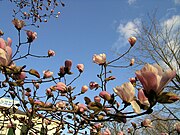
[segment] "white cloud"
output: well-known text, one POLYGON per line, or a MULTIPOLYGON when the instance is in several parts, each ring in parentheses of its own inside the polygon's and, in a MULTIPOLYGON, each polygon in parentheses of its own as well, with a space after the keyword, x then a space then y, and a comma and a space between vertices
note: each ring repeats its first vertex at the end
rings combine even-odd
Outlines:
POLYGON ((135 0, 128 0, 128 4, 131 5, 135 2, 137 1, 135 0))
POLYGON ((180 15, 176 15, 172 16, 172 17, 168 19, 163 22, 162 23, 162 27, 164 27, 169 30, 169 29, 173 28, 173 30, 176 30, 179 26, 180 28, 180 15))
POLYGON ((175 4, 180 4, 180 0, 174 0, 175 4))
POLYGON ((121 22, 117 29, 117 31, 119 35, 118 39, 113 46, 113 50, 114 50, 118 51, 121 47, 126 45, 127 43, 128 45, 128 38, 132 36, 135 36, 138 31, 139 33, 139 25, 141 24, 141 20, 138 18, 137 18, 132 21, 130 21, 124 24, 122 23, 121 22))
MULTIPOLYGON (((176 36, 178 36, 177 33, 180 28, 180 15, 175 15, 170 18, 169 18, 161 23, 161 27, 165 29, 162 30, 164 31, 164 35, 165 35, 167 30, 169 32, 168 39, 169 37, 169 41, 166 45, 165 43, 165 51, 167 55, 166 56, 170 64, 176 71, 178 75, 180 75, 180 71, 179 68, 180 68, 178 63, 180 58, 179 52, 180 50, 179 42, 178 42, 177 38, 180 39, 176 36), (173 50, 173 55, 172 53, 173 50)), ((165 68, 169 67, 163 62, 161 62, 162 66, 165 68)))
POLYGON ((132 21, 130 21, 125 24, 120 24, 117 30, 120 35, 127 39, 128 38, 131 36, 136 35, 137 31, 138 33, 139 31, 138 25, 140 24, 140 20, 141 19, 137 18, 132 21))

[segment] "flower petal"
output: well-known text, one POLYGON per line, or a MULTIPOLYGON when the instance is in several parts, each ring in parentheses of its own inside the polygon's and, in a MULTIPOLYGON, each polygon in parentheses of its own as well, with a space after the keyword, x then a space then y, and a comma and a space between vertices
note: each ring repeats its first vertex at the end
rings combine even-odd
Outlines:
POLYGON ((140 107, 139 106, 136 101, 135 102, 134 100, 130 102, 133 109, 135 113, 139 114, 141 111, 140 107))

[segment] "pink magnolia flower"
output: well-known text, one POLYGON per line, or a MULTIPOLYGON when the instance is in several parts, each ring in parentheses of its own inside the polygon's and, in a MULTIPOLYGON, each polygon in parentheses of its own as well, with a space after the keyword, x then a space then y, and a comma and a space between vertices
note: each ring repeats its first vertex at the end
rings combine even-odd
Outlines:
POLYGON ((132 78, 134 77, 130 78, 129 77, 129 81, 132 83, 133 87, 135 83, 136 85, 136 78, 132 78))
POLYGON ((3 36, 4 34, 4 33, 1 29, 0 31, 0 36, 3 36))
POLYGON ((49 87, 46 91, 46 95, 49 97, 52 97, 53 95, 53 94, 50 88, 49 87))
POLYGON ((142 122, 141 123, 142 127, 148 127, 152 128, 152 126, 153 128, 152 123, 150 119, 146 119, 142 122))
POLYGON ((30 97, 31 96, 31 92, 27 92, 26 90, 25 95, 25 96, 30 97))
POLYGON ((82 93, 84 93, 88 90, 88 86, 84 85, 83 87, 82 85, 81 92, 82 93))
POLYGON ((145 95, 143 90, 141 89, 139 89, 138 92, 138 98, 141 104, 142 104, 149 107, 150 105, 150 104, 147 97, 145 95))
POLYGON ((116 86, 118 87, 113 88, 114 92, 126 103, 131 103, 131 105, 135 113, 139 114, 140 112, 140 108, 136 101, 134 99, 135 94, 135 90, 131 82, 128 82, 123 84, 120 86, 116 86))
POLYGON ((55 56, 55 51, 51 50, 48 50, 48 55, 49 57, 54 56, 55 56))
POLYGON ((107 127, 104 132, 103 131, 102 135, 111 135, 111 133, 109 129, 107 127))
POLYGON ((27 31, 26 32, 26 33, 28 37, 28 42, 33 42, 37 37, 37 33, 35 32, 33 32, 29 30, 27 31))
POLYGON ((130 62, 130 66, 133 66, 135 62, 135 59, 133 57, 130 62))
POLYGON ((65 71, 66 73, 70 73, 70 72, 72 65, 72 60, 66 60, 65 63, 65 71))
POLYGON ((133 45, 135 44, 137 39, 135 38, 137 37, 130 37, 128 40, 131 46, 135 46, 133 45))
POLYGON ((95 102, 100 102, 101 100, 102 99, 98 96, 95 96, 94 99, 95 102))
POLYGON ((164 71, 163 71, 161 67, 157 65, 153 65, 147 64, 140 70, 136 71, 136 75, 139 80, 143 86, 145 94, 147 95, 151 93, 153 91, 157 96, 161 91, 162 93, 162 91, 166 84, 170 82, 176 75, 176 72, 173 70, 169 70, 171 69, 164 71))
POLYGON ((114 88, 113 89, 116 94, 124 101, 128 103, 129 103, 134 100, 135 92, 135 90, 133 86, 130 82, 126 83, 125 83, 120 86, 118 86, 114 88))
POLYGON ((58 82, 56 85, 56 89, 62 92, 65 92, 67 88, 66 89, 66 85, 62 82, 58 82))
POLYGON ((110 99, 111 101, 111 94, 106 91, 101 91, 99 94, 100 97, 104 99, 109 101, 110 99))
POLYGON ((78 110, 82 113, 87 110, 87 107, 83 104, 79 103, 78 106, 78 110))
POLYGON ((66 102, 64 101, 60 101, 56 103, 56 107, 61 109, 65 108, 66 104, 66 102))
POLYGON ((19 76, 18 75, 18 79, 23 80, 27 77, 25 72, 21 72, 19 76))
POLYGON ((103 126, 103 124, 102 123, 98 123, 93 126, 97 129, 104 127, 103 126))
POLYGON ((99 87, 98 83, 94 82, 90 82, 89 84, 89 88, 92 90, 93 89, 97 89, 99 87))
POLYGON ((12 53, 12 48, 11 47, 12 41, 9 37, 7 40, 7 44, 2 37, 1 39, 0 37, 0 65, 5 66, 9 65, 11 61, 12 53))
POLYGON ((53 74, 54 73, 48 70, 45 71, 43 71, 44 76, 42 77, 44 78, 48 78, 52 77, 53 74))
POLYGON ((104 54, 98 54, 100 55, 94 54, 93 58, 93 62, 97 64, 101 65, 105 64, 106 60, 106 54, 102 53, 104 54))
POLYGON ((62 66, 61 65, 60 70, 59 72, 60 76, 64 76, 65 74, 65 68, 66 67, 62 66))
POLYGON ((16 19, 12 20, 12 22, 16 28, 17 30, 21 30, 25 25, 25 22, 23 20, 19 20, 15 18, 16 19))
POLYGON ((84 70, 84 65, 83 64, 79 64, 78 63, 77 68, 79 71, 79 72, 83 72, 84 70))

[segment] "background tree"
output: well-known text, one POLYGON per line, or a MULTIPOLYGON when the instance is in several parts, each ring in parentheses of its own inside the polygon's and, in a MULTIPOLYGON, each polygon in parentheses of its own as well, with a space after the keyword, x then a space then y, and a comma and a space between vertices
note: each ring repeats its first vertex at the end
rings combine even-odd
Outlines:
MULTIPOLYGON (((178 94, 180 94, 180 43, 180 24, 179 20, 180 16, 174 16, 170 19, 163 22, 159 20, 157 20, 156 15, 156 13, 151 16, 151 15, 148 16, 149 20, 147 21, 142 21, 139 26, 139 24, 137 25, 139 29, 136 32, 136 36, 138 40, 138 42, 134 49, 134 54, 130 53, 130 58, 134 57, 136 62, 137 66, 141 66, 148 62, 153 64, 157 64, 161 66, 164 70, 169 68, 172 69, 176 70, 176 77, 172 80, 171 84, 164 89, 168 92, 172 92, 172 91, 178 94)), ((172 106, 166 104, 160 105, 158 107, 154 107, 156 111, 150 116, 153 120, 154 126, 154 130, 150 130, 146 133, 152 134, 156 134, 160 131, 162 132, 164 131, 170 134, 174 133, 173 132, 173 129, 168 126, 174 124, 178 121, 180 121, 179 116, 180 116, 179 112, 180 110, 179 106, 179 102, 175 102, 177 103, 172 106)))

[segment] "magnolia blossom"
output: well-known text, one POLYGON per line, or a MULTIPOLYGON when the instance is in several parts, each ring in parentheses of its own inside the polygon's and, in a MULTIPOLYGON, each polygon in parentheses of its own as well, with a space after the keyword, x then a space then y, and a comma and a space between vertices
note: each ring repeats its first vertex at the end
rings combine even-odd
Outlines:
POLYGON ((135 44, 137 39, 135 38, 137 37, 130 37, 128 40, 131 46, 135 46, 133 45, 135 44))
POLYGON ((56 103, 56 107, 59 108, 63 109, 64 107, 65 109, 66 103, 65 101, 60 101, 56 103))
POLYGON ((45 71, 43 71, 44 76, 42 77, 44 78, 48 78, 52 77, 53 74, 54 73, 48 70, 45 71))
POLYGON ((3 36, 4 34, 4 33, 1 29, 0 31, 0 36, 3 36))
POLYGON ((99 94, 100 97, 104 99, 109 101, 110 99, 111 101, 111 94, 106 91, 101 91, 99 94))
POLYGON ((135 113, 138 113, 136 114, 140 113, 140 108, 136 101, 134 99, 135 94, 135 90, 131 82, 128 82, 123 84, 120 86, 116 86, 118 87, 113 88, 114 92, 126 103, 131 103, 131 105, 135 113))
POLYGON ((81 92, 82 93, 84 93, 88 90, 88 86, 84 85, 83 87, 82 85, 81 92))
POLYGON ((106 60, 106 54, 102 53, 104 54, 98 54, 100 55, 94 54, 93 58, 93 62, 100 65, 105 64, 106 60))
POLYGON ((66 85, 62 82, 58 82, 56 85, 56 89, 62 92, 65 92, 66 90, 66 85))
POLYGON ((19 20, 15 18, 16 19, 12 20, 12 22, 16 28, 17 30, 21 30, 25 25, 25 22, 23 20, 19 20))
POLYGON ((145 119, 142 123, 141 121, 141 125, 144 127, 148 127, 152 128, 152 126, 153 128, 152 123, 150 119, 145 119))
POLYGON ((111 135, 111 133, 109 129, 107 127, 104 132, 103 131, 102 135, 111 135))
POLYGON ((84 70, 84 65, 83 64, 79 64, 78 63, 77 68, 79 71, 79 72, 83 72, 84 70))
POLYGON ((101 100, 102 99, 98 96, 95 96, 94 99, 95 102, 100 102, 101 100))
POLYGON ((63 66, 61 66, 59 71, 59 75, 62 76, 66 75, 65 74, 65 67, 63 66))
POLYGON ((81 104, 78 104, 78 110, 82 113, 87 110, 87 107, 83 104, 79 103, 81 104))
POLYGON ((0 38, 0 65, 5 66, 9 65, 11 61, 12 53, 12 48, 11 47, 12 41, 9 37, 7 40, 7 42, 5 42, 3 38, 0 38))
POLYGON ((136 71, 136 75, 139 80, 143 86, 145 94, 147 95, 152 91, 158 95, 161 91, 162 93, 162 91, 166 84, 170 82, 176 75, 176 72, 173 70, 169 70, 171 69, 164 71, 163 71, 161 67, 157 65, 153 65, 147 64, 140 70, 136 71))
POLYGON ((94 82, 90 82, 89 85, 89 87, 92 91, 92 89, 97 88, 99 87, 98 83, 94 82))
POLYGON ((25 72, 21 72, 18 76, 18 79, 23 80, 27 77, 25 72))
POLYGON ((101 123, 97 123, 93 126, 97 129, 104 127, 103 126, 103 124, 101 123))
POLYGON ((133 87, 136 83, 136 78, 131 77, 130 79, 129 77, 129 81, 132 83, 133 87))
POLYGON ((49 87, 46 91, 46 95, 50 97, 54 96, 53 95, 53 94, 50 88, 49 87))
POLYGON ((33 32, 29 30, 27 31, 26 32, 26 33, 28 37, 28 42, 30 42, 34 41, 37 37, 37 33, 35 32, 33 32))
POLYGON ((135 62, 135 59, 133 57, 130 62, 130 66, 133 66, 135 62))
POLYGON ((54 56, 55 56, 55 51, 51 50, 48 50, 48 55, 49 57, 54 56))
POLYGON ((71 69, 72 65, 72 60, 66 60, 65 63, 65 69, 66 73, 69 73, 71 69))
POLYGON ((119 96, 120 96, 121 99, 126 102, 129 103, 133 100, 134 100, 135 92, 135 90, 133 86, 130 82, 128 82, 123 84, 120 86, 116 86, 118 87, 113 88, 114 92, 119 96))
POLYGON ((150 104, 147 97, 145 95, 143 90, 141 89, 139 89, 138 92, 138 98, 141 104, 145 105, 146 106, 150 106, 150 104))

